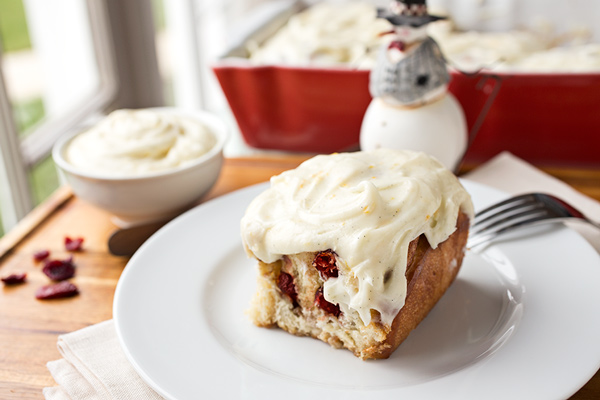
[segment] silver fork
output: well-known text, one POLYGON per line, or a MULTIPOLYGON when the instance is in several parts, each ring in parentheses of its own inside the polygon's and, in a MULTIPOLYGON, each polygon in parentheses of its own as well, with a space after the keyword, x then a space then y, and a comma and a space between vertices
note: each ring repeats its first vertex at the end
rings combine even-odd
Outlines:
POLYGON ((467 246, 472 249, 490 242, 499 236, 523 227, 568 220, 577 220, 588 223, 600 229, 600 224, 591 220, 571 205, 560 199, 551 195, 540 193, 529 193, 504 200, 476 213, 470 232, 467 246))

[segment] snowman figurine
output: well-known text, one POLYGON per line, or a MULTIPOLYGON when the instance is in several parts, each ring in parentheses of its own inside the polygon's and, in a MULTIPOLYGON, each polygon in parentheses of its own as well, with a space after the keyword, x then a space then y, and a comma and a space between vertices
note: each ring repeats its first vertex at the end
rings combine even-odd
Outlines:
POLYGON ((431 22, 444 18, 428 14, 425 0, 393 0, 388 9, 378 11, 378 17, 387 19, 394 27, 392 31, 385 33, 393 35, 392 40, 380 50, 376 64, 370 74, 369 90, 373 98, 364 116, 360 133, 360 145, 362 150, 369 150, 382 147, 423 151, 435 157, 449 169, 455 170, 466 150, 467 142, 467 128, 463 111, 456 99, 448 91, 448 84, 450 80, 445 58, 437 44, 427 33, 427 25, 431 22))

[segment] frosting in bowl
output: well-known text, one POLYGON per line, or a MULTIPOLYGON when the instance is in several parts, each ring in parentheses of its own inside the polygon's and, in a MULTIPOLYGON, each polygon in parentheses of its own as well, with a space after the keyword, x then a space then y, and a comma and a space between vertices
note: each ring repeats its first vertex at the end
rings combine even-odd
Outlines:
POLYGON ((217 138, 203 123, 193 118, 179 114, 162 112, 159 110, 144 109, 140 110, 116 110, 90 129, 74 137, 67 146, 64 155, 67 162, 85 172, 117 177, 146 175, 181 167, 193 162, 211 150, 217 144, 217 138))
POLYGON ((326 279, 323 289, 326 300, 339 306, 343 312, 358 312, 365 326, 371 322, 371 309, 380 312, 382 323, 389 325, 404 304, 407 287, 405 274, 409 242, 424 233, 433 249, 455 230, 456 222, 460 209, 472 218, 473 208, 469 195, 454 175, 433 158, 423 153, 401 150, 378 149, 372 151, 315 156, 294 169, 271 178, 271 187, 254 199, 241 221, 242 240, 248 254, 266 263, 276 262, 285 255, 332 249, 338 256, 339 277, 326 279))

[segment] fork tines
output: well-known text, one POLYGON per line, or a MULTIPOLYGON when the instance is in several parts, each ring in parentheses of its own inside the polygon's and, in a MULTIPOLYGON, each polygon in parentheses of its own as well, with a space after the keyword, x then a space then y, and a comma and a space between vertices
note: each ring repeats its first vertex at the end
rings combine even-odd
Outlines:
POLYGON ((492 237, 522 225, 530 225, 540 221, 544 221, 553 217, 553 213, 544 204, 535 193, 512 197, 511 198, 493 205, 477 213, 472 224, 469 241, 469 246, 474 247, 481 243, 485 242, 492 237))
POLYGON ((600 224, 588 218, 568 203, 551 195, 540 193, 530 193, 510 198, 493 205, 477 213, 474 218, 471 228, 467 245, 471 249, 491 241, 497 236, 524 226, 530 226, 569 220, 585 222, 600 229, 600 224))
POLYGON ((474 233, 479 230, 483 229, 491 224, 498 224, 505 220, 510 219, 517 218, 522 215, 526 216, 537 209, 542 209, 543 205, 536 201, 534 194, 524 194, 526 195, 517 196, 497 203, 476 213, 472 225, 471 233, 474 233))

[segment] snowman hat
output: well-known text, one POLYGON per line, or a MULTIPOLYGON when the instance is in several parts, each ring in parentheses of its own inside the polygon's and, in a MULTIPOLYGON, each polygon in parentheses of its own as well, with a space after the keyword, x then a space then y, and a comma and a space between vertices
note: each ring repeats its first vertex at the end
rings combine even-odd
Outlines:
POLYGON ((387 9, 378 9, 377 17, 386 19, 395 26, 408 25, 415 27, 419 27, 438 20, 445 19, 445 17, 432 15, 428 14, 427 9, 426 0, 393 0, 387 9))

